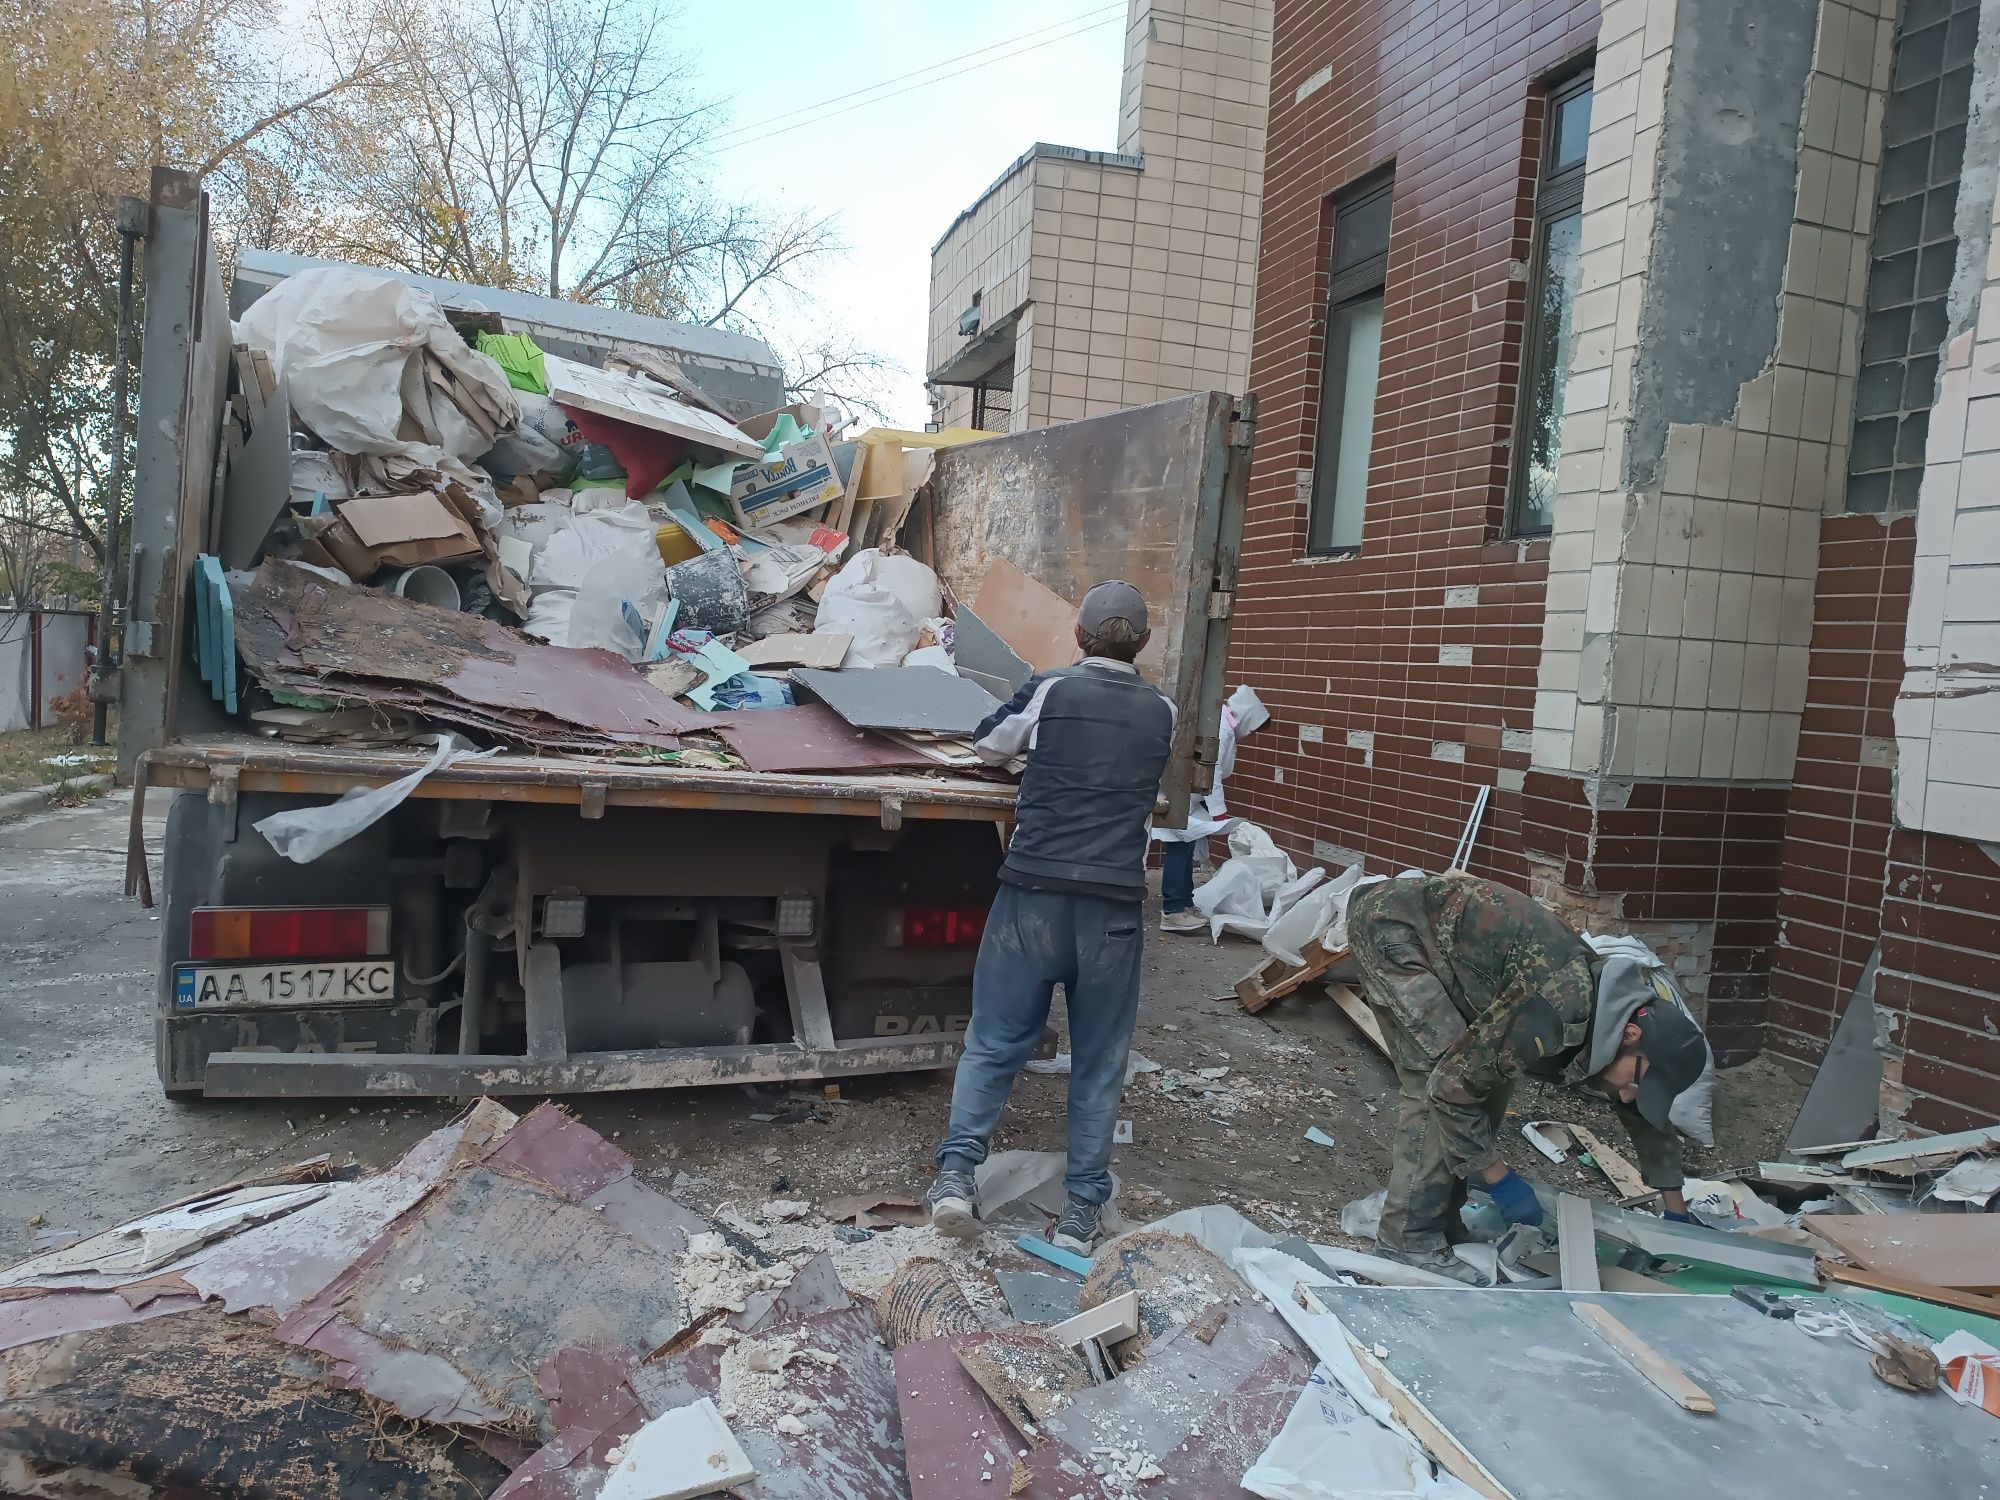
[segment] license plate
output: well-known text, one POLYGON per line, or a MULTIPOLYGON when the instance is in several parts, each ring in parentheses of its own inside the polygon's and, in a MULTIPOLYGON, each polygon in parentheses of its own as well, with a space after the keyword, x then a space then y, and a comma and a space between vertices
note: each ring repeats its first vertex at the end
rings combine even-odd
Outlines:
POLYGON ((215 1010, 302 1005, 385 1004, 394 1002, 394 963, 388 959, 274 966, 228 967, 177 966, 175 972, 175 1007, 182 1010, 215 1010))

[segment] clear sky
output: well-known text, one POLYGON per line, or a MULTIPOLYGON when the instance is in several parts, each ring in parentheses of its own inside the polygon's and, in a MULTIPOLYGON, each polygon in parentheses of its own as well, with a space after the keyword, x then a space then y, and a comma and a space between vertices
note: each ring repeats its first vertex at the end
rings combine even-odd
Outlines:
POLYGON ((1024 0, 994 7, 935 0, 684 0, 676 25, 700 88, 723 103, 726 122, 711 166, 718 186, 776 208, 834 212, 846 251, 813 275, 809 290, 817 307, 904 367, 891 389, 890 412, 899 425, 920 427, 929 414, 923 391, 930 249, 958 214, 1036 140, 1091 149, 1114 149, 1126 6, 1123 0, 1024 0))

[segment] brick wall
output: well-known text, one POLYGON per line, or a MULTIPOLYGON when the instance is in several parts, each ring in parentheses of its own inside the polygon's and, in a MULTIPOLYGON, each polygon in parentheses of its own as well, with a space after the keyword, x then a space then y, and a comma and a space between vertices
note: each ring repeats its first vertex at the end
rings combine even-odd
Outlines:
POLYGON ((1356 851, 1377 868, 1444 866, 1480 785, 1497 785, 1471 868, 1521 886, 1527 879, 1518 839, 1542 631, 1547 544, 1499 541, 1525 293, 1517 268, 1528 252, 1539 119, 1533 80, 1590 47, 1599 15, 1596 0, 1488 0, 1416 7, 1395 0, 1277 0, 1266 180, 1250 382, 1261 401, 1230 674, 1255 686, 1278 722, 1242 745, 1230 800, 1300 858, 1337 862, 1356 851), (1361 554, 1331 561, 1303 557, 1322 356, 1331 194, 1393 160, 1396 174, 1373 455, 1361 554))
POLYGON ((1884 875, 1891 825, 1895 698, 1903 675, 1903 643, 1915 539, 1914 519, 1849 514, 1823 521, 1806 699, 1786 832, 1777 947, 1771 967, 1768 1045, 1777 1054, 1809 1065, 1819 1061, 1880 932, 1884 875))
POLYGON ((1989 845, 1898 828, 1890 840, 1882 918, 1882 959, 1875 990, 1885 1063, 1882 1104, 1886 1125, 1951 1132, 1988 1125, 2000 1118, 2000 950, 2000 862, 1989 845))

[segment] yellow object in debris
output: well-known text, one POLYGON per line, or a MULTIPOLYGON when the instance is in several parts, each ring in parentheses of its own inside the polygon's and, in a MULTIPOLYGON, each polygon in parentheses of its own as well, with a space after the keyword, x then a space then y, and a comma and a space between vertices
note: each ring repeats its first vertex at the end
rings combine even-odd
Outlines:
POLYGON ((657 546, 664 563, 670 566, 702 556, 702 549, 698 542, 676 523, 669 521, 659 526, 656 533, 657 546))

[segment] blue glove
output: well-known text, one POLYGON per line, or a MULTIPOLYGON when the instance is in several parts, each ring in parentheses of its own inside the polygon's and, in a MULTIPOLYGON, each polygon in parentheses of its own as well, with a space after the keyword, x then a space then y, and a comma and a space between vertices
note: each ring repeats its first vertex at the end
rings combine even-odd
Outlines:
POLYGON ((1543 1210, 1532 1186, 1510 1167, 1502 1177, 1485 1186, 1504 1217, 1511 1223, 1538 1226, 1543 1223, 1543 1210))
POLYGON ((1679 1213, 1665 1210, 1662 1215, 1663 1219, 1669 1222, 1692 1224, 1694 1220, 1691 1212, 1679 1213))

